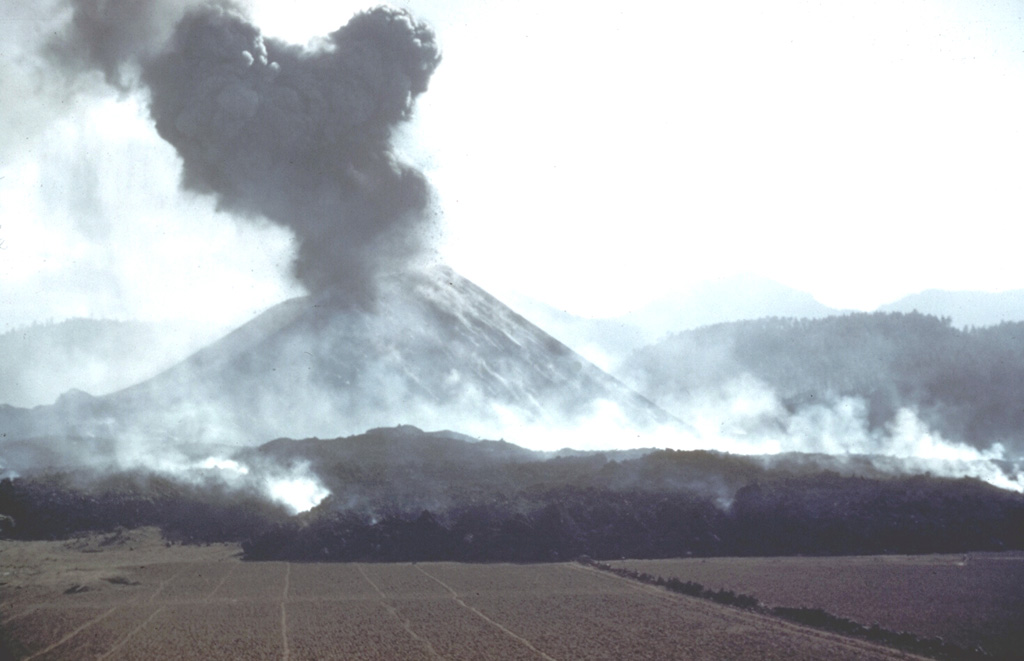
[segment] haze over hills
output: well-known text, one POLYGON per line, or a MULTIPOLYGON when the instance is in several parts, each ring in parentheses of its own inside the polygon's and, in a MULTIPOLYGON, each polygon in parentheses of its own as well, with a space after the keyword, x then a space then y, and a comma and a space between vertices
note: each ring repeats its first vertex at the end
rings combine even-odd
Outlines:
POLYGON ((1024 290, 1015 290, 1000 292, 962 291, 948 291, 932 289, 907 296, 877 308, 881 312, 911 312, 915 311, 939 317, 949 317, 955 327, 979 327, 995 325, 1004 322, 1024 321, 1024 290))
POLYGON ((3 377, 0 381, 0 403, 23 407, 54 403, 59 395, 70 390, 79 390, 98 395, 122 389, 153 376, 183 359, 223 334, 225 330, 214 325, 183 321, 151 322, 74 318, 55 323, 37 324, 0 333, 0 354, 4 360, 3 377))
POLYGON ((699 284, 688 290, 666 296, 620 316, 608 318, 588 318, 577 316, 528 297, 516 296, 510 297, 510 305, 539 326, 606 370, 612 370, 633 351, 662 339, 668 334, 719 323, 766 317, 818 318, 845 312, 825 305, 808 294, 767 279, 751 275, 739 275, 699 284))
POLYGON ((323 296, 293 299, 275 306, 244 326, 154 378, 103 397, 69 392, 54 405, 30 410, 5 407, 1 414, 8 437, 77 436, 198 443, 211 442, 253 444, 277 437, 334 436, 407 421, 428 428, 451 428, 481 437, 516 436, 537 443, 533 434, 577 431, 576 425, 600 419, 605 442, 615 443, 616 431, 683 425, 449 269, 438 268, 426 273, 407 273, 385 280, 375 306, 360 306, 323 296))
MULTIPOLYGON (((748 454, 795 452, 878 455, 902 462, 902 470, 976 476, 1011 489, 1024 489, 1015 460, 1024 457, 1024 439, 1012 399, 1024 391, 1012 367, 1021 363, 1014 330, 1009 325, 965 334, 937 318, 920 315, 851 314, 798 320, 775 317, 705 326, 669 336, 632 353, 612 377, 450 269, 441 266, 426 272, 395 274, 381 282, 377 303, 357 304, 325 294, 286 301, 154 378, 102 397, 71 389, 51 405, 32 409, 0 406, 4 460, 9 468, 66 463, 63 453, 105 456, 116 462, 137 462, 151 447, 175 448, 185 462, 201 460, 219 445, 254 445, 277 437, 333 437, 396 424, 454 430, 478 438, 504 438, 533 449, 710 448, 748 454), (25 439, 46 437, 51 442, 26 444, 25 439), (65 438, 81 438, 71 446, 59 444, 65 438)), ((720 284, 721 314, 771 310, 772 292, 795 313, 824 314, 827 309, 803 295, 747 279, 720 284)), ((619 332, 620 350, 643 335, 612 320, 575 326, 599 335, 619 332)))
POLYGON ((766 278, 745 274, 704 283, 689 290, 655 301, 626 316, 647 331, 652 341, 670 333, 718 323, 768 317, 820 318, 845 312, 820 303, 811 295, 766 278))
MULTIPOLYGON (((704 283, 688 290, 664 297, 623 315, 604 318, 589 318, 576 315, 527 297, 512 295, 509 300, 512 307, 604 369, 613 372, 635 351, 663 340, 669 335, 712 325, 765 318, 820 319, 854 312, 825 306, 808 294, 767 279, 751 275, 741 275, 704 283)), ((1024 321, 1024 290, 997 292, 932 290, 909 295, 878 307, 877 312, 917 312, 951 320, 952 325, 959 328, 992 326, 1005 322, 1024 321)))
POLYGON ((699 417, 725 420, 731 436, 765 440, 782 437, 789 440, 788 449, 834 453, 883 451, 909 457, 928 456, 964 457, 978 453, 1024 460, 1024 420, 1019 403, 1024 396, 1024 323, 1011 323, 973 330, 957 330, 948 320, 916 313, 862 313, 812 320, 770 318, 710 326, 675 334, 632 355, 617 374, 673 413, 700 427, 699 417))
MULTIPOLYGON (((226 329, 185 321, 145 322, 96 319, 73 319, 22 327, 0 334, 0 353, 6 357, 5 377, 0 383, 0 403, 23 407, 53 403, 60 394, 75 389, 99 396, 133 385, 166 369, 224 333, 226 329)), ((755 276, 739 276, 708 283, 683 293, 661 298, 632 312, 617 317, 584 318, 525 296, 510 293, 504 302, 533 323, 603 369, 612 373, 632 352, 665 338, 669 334, 721 323, 772 317, 813 319, 849 313, 817 302, 810 295, 755 276)), ((950 319, 955 327, 979 327, 1024 320, 1024 290, 994 293, 929 290, 880 306, 882 312, 917 312, 950 319)))

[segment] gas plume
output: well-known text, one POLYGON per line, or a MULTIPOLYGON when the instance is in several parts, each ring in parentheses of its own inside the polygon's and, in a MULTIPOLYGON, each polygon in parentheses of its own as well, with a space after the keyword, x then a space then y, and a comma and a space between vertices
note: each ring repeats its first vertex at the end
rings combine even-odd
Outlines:
POLYGON ((879 426, 870 424, 868 403, 861 397, 823 395, 815 402, 793 409, 767 384, 747 373, 718 387, 701 388, 681 397, 664 397, 658 403, 693 426, 693 432, 660 438, 655 445, 683 449, 711 448, 736 454, 763 456, 769 466, 790 460, 790 453, 804 453, 811 457, 829 457, 828 470, 842 470, 845 463, 851 475, 864 471, 893 475, 928 473, 944 477, 975 477, 1003 489, 1024 492, 1024 463, 998 442, 983 448, 948 439, 924 422, 912 407, 901 407, 886 424, 879 426))
POLYGON ((141 63, 155 54, 170 37, 175 25, 187 11, 201 5, 201 0, 69 0, 72 12, 69 26, 47 45, 46 50, 51 59, 70 74, 81 74, 93 69, 99 70, 109 84, 123 91, 131 89, 141 63))
POLYGON ((150 92, 150 111, 159 134, 178 151, 183 163, 182 184, 188 190, 215 196, 221 209, 255 220, 268 219, 293 231, 298 245, 293 273, 312 293, 326 294, 368 307, 375 296, 375 279, 380 273, 403 269, 421 254, 431 222, 431 189, 423 174, 396 159, 390 140, 396 127, 410 116, 416 97, 424 92, 441 56, 432 31, 402 10, 380 7, 359 14, 311 48, 301 48, 263 37, 238 8, 225 3, 188 3, 75 0, 69 28, 50 47, 55 59, 69 69, 87 65, 101 71, 108 82, 122 90, 139 83, 150 92))

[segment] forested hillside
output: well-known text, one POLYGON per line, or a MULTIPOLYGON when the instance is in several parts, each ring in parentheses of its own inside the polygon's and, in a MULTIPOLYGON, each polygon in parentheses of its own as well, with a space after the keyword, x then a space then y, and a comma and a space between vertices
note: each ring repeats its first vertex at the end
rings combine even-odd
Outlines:
POLYGON ((913 313, 849 314, 812 320, 774 318, 715 325, 673 335, 632 355, 619 375, 644 394, 670 410, 701 392, 722 387, 743 377, 751 377, 773 389, 790 413, 805 407, 849 397, 864 399, 868 423, 873 429, 887 426, 902 407, 912 409, 927 426, 952 441, 962 441, 983 448, 1000 441, 1016 456, 1024 455, 1024 323, 1017 322, 982 328, 956 329, 949 319, 913 313))

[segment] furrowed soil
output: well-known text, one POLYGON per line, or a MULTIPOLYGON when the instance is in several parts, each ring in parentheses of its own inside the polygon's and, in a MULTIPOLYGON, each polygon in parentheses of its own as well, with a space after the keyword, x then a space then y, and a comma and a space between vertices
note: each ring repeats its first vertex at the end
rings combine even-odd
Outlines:
POLYGON ((143 529, 62 542, 0 542, 0 655, 16 659, 410 659, 507 659, 516 660, 617 659, 894 659, 915 657, 872 644, 790 624, 784 621, 676 594, 571 563, 531 565, 432 563, 406 564, 310 564, 242 562, 237 545, 167 546, 157 530, 143 529))
POLYGON ((876 624, 885 629, 912 633, 924 638, 939 638, 967 649, 980 648, 997 659, 1024 659, 1024 552, 949 554, 945 555, 836 557, 726 558, 612 561, 610 566, 703 584, 709 590, 728 590, 753 596, 767 606, 817 608, 864 625, 876 624))

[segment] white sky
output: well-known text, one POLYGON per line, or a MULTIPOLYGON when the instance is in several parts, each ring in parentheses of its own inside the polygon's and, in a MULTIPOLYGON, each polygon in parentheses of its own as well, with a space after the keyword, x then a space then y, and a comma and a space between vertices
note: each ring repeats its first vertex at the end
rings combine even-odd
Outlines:
MULTIPOLYGON (((1024 288, 1024 25, 1024 0, 905 0, 623 3, 439 1, 404 4, 436 29, 445 57, 400 144, 407 157, 423 167, 438 190, 441 216, 440 258, 498 295, 514 291, 584 315, 614 315, 699 281, 748 271, 810 293, 832 307, 867 309, 926 288, 996 290, 1024 288)), ((291 245, 287 232, 217 214, 212 201, 179 192, 177 156, 154 133, 140 100, 85 94, 43 114, 33 95, 50 94, 6 45, 0 57, 6 109, 0 111, 0 330, 31 321, 73 316, 209 318, 232 324, 299 290, 286 277, 291 245)), ((300 42, 335 29, 364 3, 306 0, 257 0, 252 14, 265 33, 300 42)), ((0 10, 0 32, 25 27, 14 10, 0 10)))

